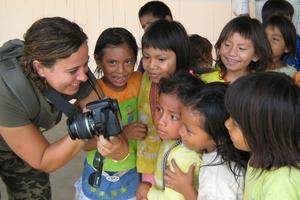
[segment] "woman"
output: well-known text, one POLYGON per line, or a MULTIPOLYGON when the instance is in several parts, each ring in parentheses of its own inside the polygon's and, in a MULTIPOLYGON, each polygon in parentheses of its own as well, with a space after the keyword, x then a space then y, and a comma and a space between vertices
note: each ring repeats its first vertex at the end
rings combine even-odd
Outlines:
POLYGON ((7 186, 9 197, 13 199, 51 199, 51 193, 48 173, 53 171, 64 165, 76 155, 82 148, 85 144, 85 140, 73 140, 67 135, 50 145, 42 134, 40 128, 49 129, 60 120, 60 113, 42 93, 47 88, 52 88, 68 100, 73 99, 77 99, 76 103, 80 108, 84 108, 86 103, 97 99, 88 97, 93 93, 87 74, 89 57, 88 55, 87 36, 78 25, 60 17, 40 19, 33 24, 24 35, 24 49, 19 62, 26 76, 30 82, 39 102, 39 114, 35 119, 31 119, 26 112, 26 108, 11 92, 3 80, 0 79, 0 163, 0 173, 3 180, 7 186))

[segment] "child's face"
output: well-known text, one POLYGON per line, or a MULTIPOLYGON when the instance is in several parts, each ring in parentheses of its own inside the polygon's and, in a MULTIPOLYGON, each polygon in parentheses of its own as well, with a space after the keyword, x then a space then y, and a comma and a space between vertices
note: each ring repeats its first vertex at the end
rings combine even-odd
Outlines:
POLYGON ((220 58, 225 66, 227 71, 242 74, 247 73, 248 69, 248 65, 249 65, 251 61, 257 61, 258 59, 255 53, 254 43, 250 40, 245 38, 238 33, 234 33, 221 43, 221 48, 220 46, 219 54, 220 58))
POLYGON ((97 66, 101 66, 104 75, 103 80, 110 88, 116 91, 118 91, 123 90, 126 86, 128 80, 132 74, 134 69, 136 58, 132 49, 126 44, 122 44, 114 47, 108 47, 104 49, 104 53, 102 59, 100 60, 96 60, 97 66))
POLYGON ((148 14, 146 14, 140 17, 140 23, 144 31, 154 22, 158 20, 159 20, 159 18, 152 15, 154 14, 150 13, 148 14))
POLYGON ((181 110, 181 113, 182 125, 180 129, 180 133, 182 141, 188 148, 193 150, 199 152, 206 150, 208 152, 215 150, 216 146, 214 141, 212 137, 204 130, 204 124, 205 120, 204 116, 189 107, 183 106, 181 110))
POLYGON ((158 101, 155 113, 155 117, 154 121, 157 132, 162 140, 175 140, 179 138, 180 138, 179 131, 179 129, 182 123, 181 121, 180 112, 181 105, 182 105, 177 96, 178 95, 171 94, 167 94, 161 93, 159 97, 159 101, 158 101))
POLYGON ((164 77, 168 77, 176 71, 176 54, 171 50, 161 50, 157 48, 150 47, 148 48, 144 48, 143 50, 143 54, 142 63, 145 70, 149 75, 150 78, 152 82, 157 83, 158 83, 160 79, 164 77))
POLYGON ((247 143, 239 126, 237 123, 235 123, 237 122, 230 117, 226 120, 225 124, 226 128, 227 128, 230 135, 230 137, 235 147, 238 149, 246 151, 250 151, 250 149, 247 143))
POLYGON ((267 36, 272 49, 273 56, 273 60, 274 62, 279 61, 281 57, 284 53, 288 53, 288 50, 285 43, 283 36, 280 31, 278 27, 272 26, 267 26, 265 30, 267 36))

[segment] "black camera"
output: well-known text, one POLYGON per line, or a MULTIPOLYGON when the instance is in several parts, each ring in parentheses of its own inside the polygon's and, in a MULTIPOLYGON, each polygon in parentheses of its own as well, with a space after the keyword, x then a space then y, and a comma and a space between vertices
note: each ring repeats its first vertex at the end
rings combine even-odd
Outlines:
POLYGON ((91 110, 85 113, 81 113, 67 120, 67 125, 69 134, 72 139, 89 139, 93 138, 93 136, 102 134, 105 138, 109 138, 110 136, 114 136, 118 135, 121 131, 120 119, 120 112, 118 104, 116 100, 108 98, 103 99, 99 100, 87 104, 86 108, 91 110))

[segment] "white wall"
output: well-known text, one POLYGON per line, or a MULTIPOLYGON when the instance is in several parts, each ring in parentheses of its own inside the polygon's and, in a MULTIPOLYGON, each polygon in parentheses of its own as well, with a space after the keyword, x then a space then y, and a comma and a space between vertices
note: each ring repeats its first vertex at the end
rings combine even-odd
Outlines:
MULTIPOLYGON (((76 22, 81 26, 89 38, 90 55, 93 50, 96 41, 100 33, 105 29, 109 27, 120 26, 128 29, 136 38, 139 45, 143 32, 138 21, 138 9, 149 0, 0 0, 0 42, 1 46, 7 40, 15 38, 22 38, 23 35, 33 22, 40 18, 45 17, 60 16, 76 22)), ((188 33, 196 33, 209 39, 214 45, 222 28, 233 16, 231 9, 232 5, 231 0, 163 0, 171 9, 174 19, 181 22, 186 28, 188 33)), ((251 5, 251 13, 255 13, 254 12, 253 1, 251 5)), ((89 67, 94 68, 94 63, 89 67)))

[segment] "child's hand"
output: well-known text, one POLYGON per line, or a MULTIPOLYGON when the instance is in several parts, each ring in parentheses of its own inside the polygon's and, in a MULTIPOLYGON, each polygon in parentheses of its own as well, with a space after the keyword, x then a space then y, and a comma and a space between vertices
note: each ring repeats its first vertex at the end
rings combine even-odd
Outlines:
POLYGON ((150 184, 152 183, 145 182, 141 182, 138 187, 136 193, 136 199, 139 200, 147 200, 147 196, 148 192, 150 189, 152 185, 150 184))
POLYGON ((195 166, 193 165, 190 166, 188 171, 189 172, 185 173, 179 168, 174 159, 172 159, 171 162, 171 164, 174 170, 174 173, 171 169, 167 169, 165 172, 164 178, 166 187, 170 188, 184 195, 186 199, 194 199, 194 198, 187 198, 187 195, 190 197, 191 193, 196 193, 191 196, 195 197, 193 196, 197 197, 197 193, 196 192, 193 185, 194 181, 194 174, 195 166))
POLYGON ((128 154, 129 151, 128 144, 124 138, 120 135, 116 136, 112 136, 108 139, 110 140, 104 138, 103 135, 100 135, 98 140, 97 143, 97 147, 99 152, 102 156, 107 157, 114 160, 121 160, 125 158, 128 154))
POLYGON ((136 122, 129 124, 123 128, 122 133, 128 141, 129 140, 144 140, 146 136, 147 132, 147 126, 144 124, 140 122, 136 122))

